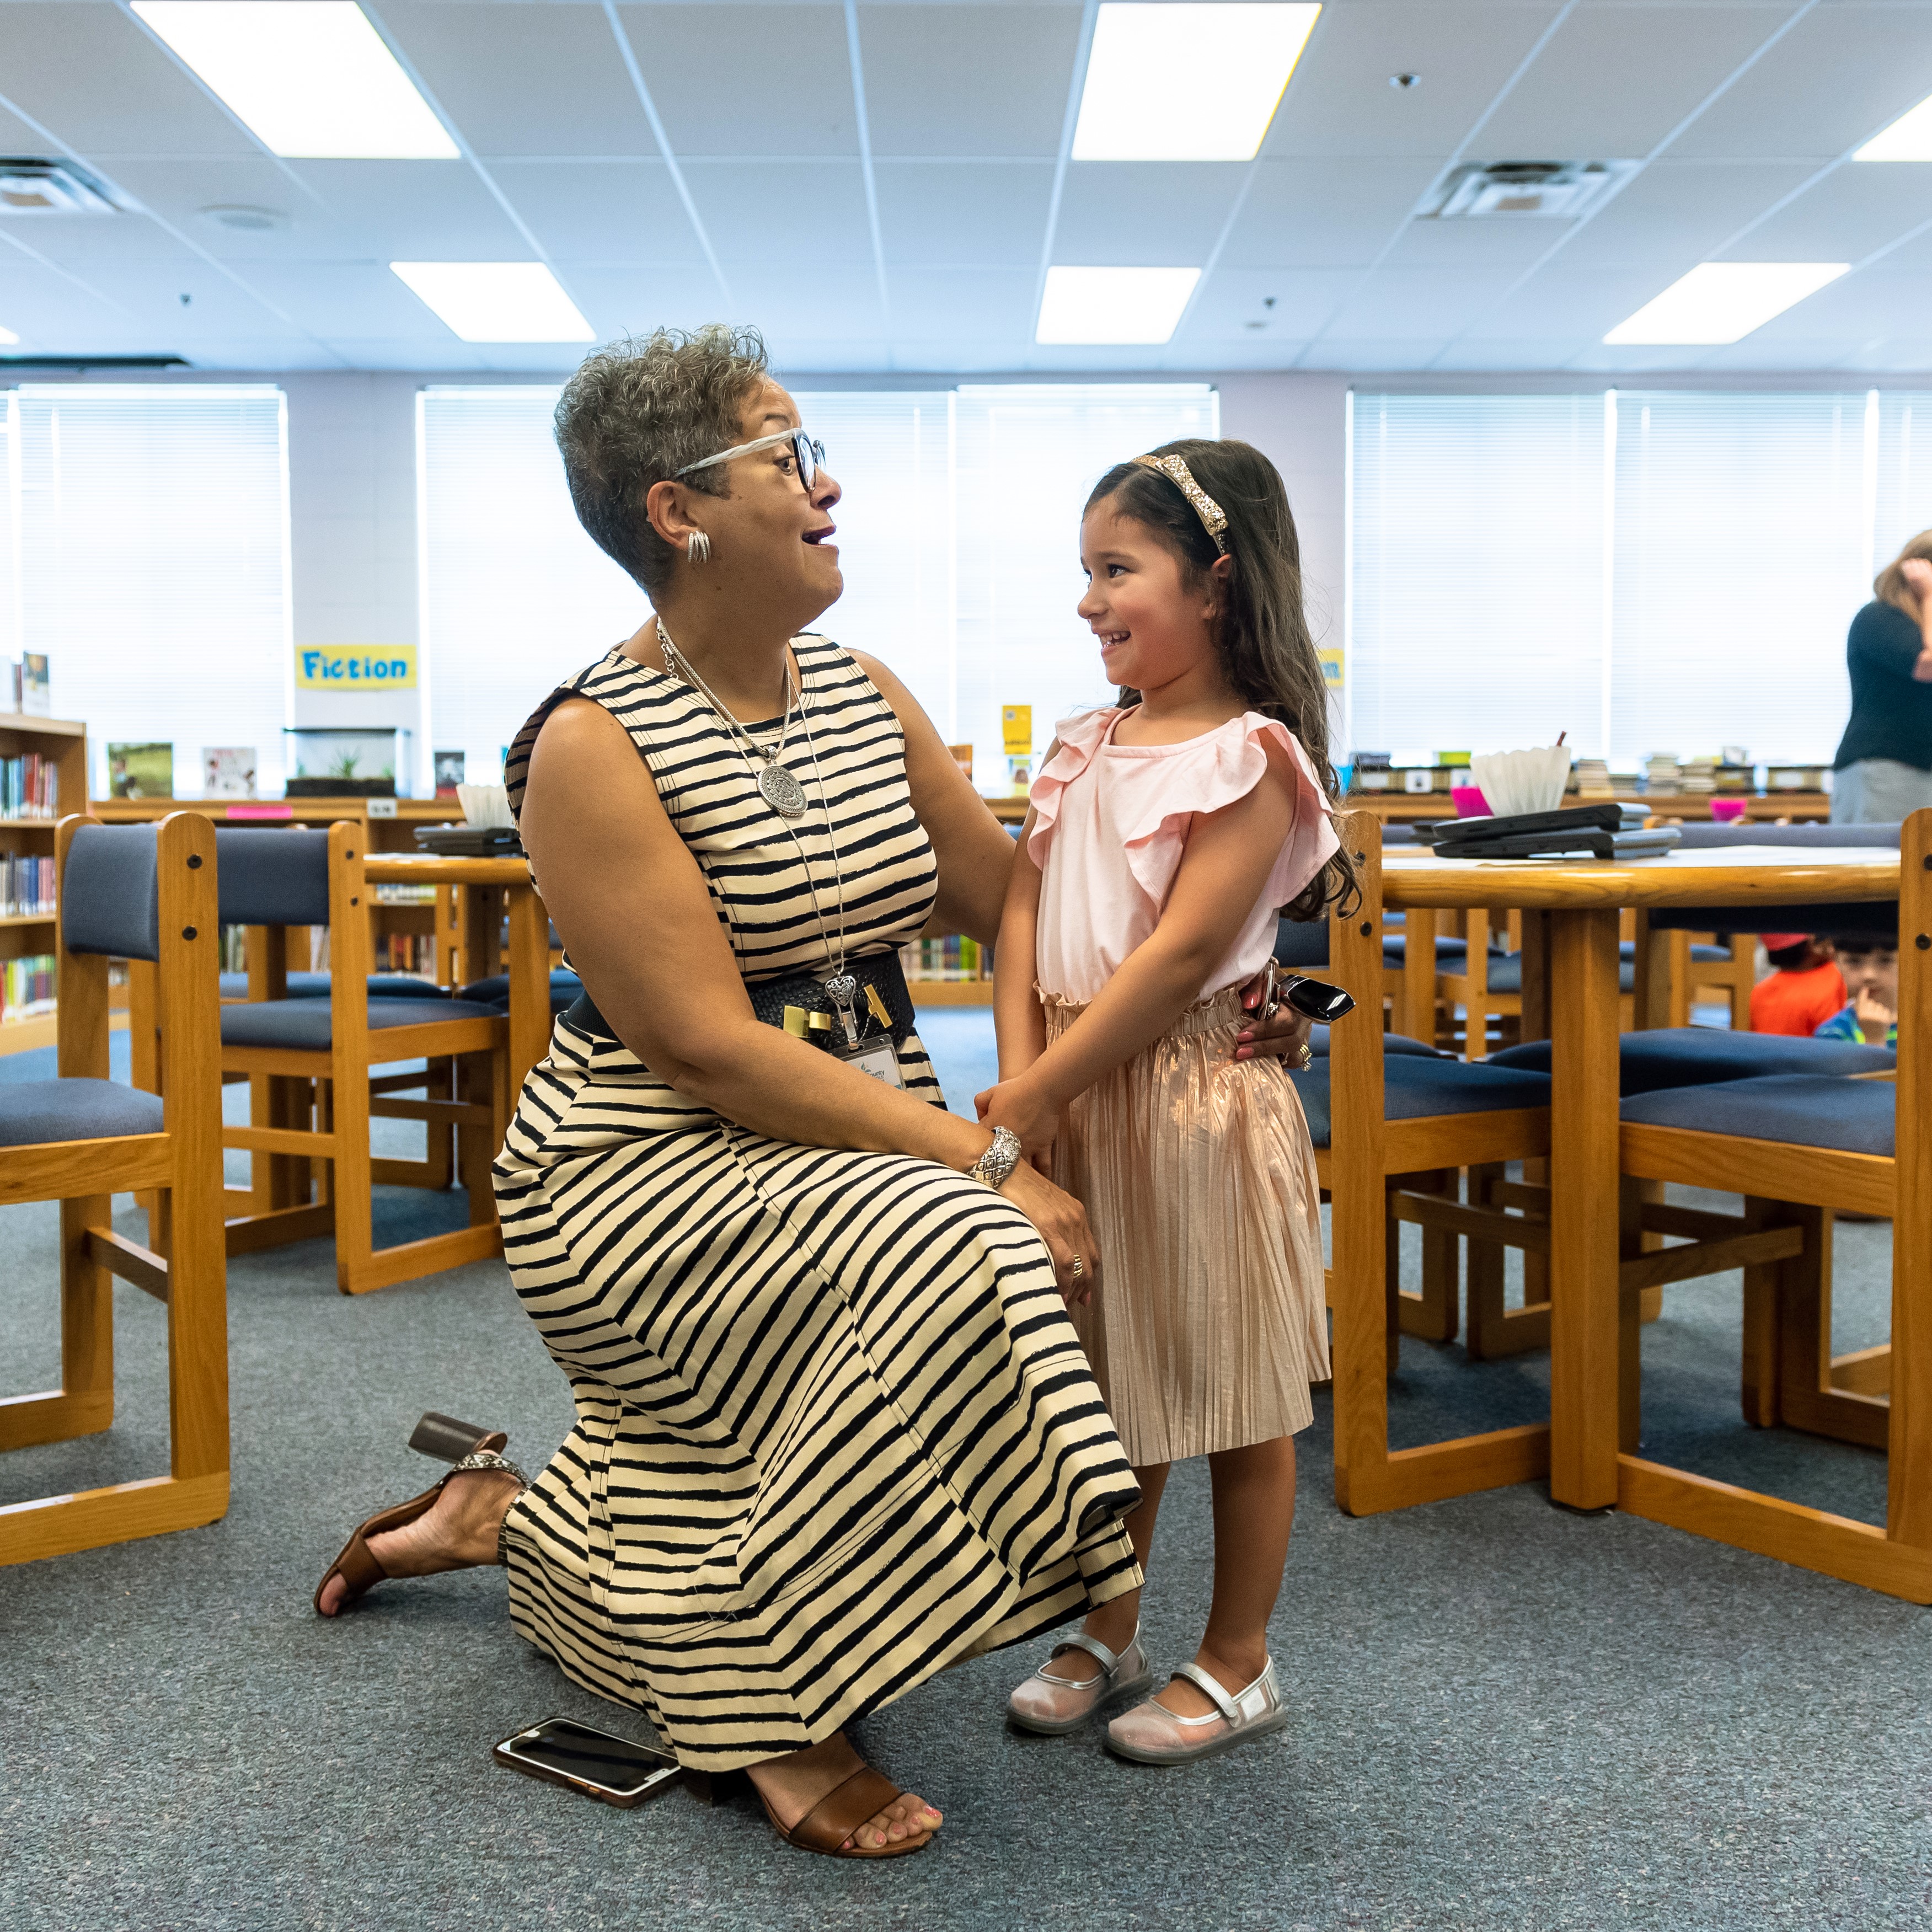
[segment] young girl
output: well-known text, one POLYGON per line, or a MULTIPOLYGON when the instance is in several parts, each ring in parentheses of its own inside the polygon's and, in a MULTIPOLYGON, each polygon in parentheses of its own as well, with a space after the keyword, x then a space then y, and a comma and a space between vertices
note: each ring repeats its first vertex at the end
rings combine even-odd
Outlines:
MULTIPOLYGON (((1352 880, 1330 823, 1325 689, 1302 610, 1297 537, 1281 477, 1260 452, 1240 442, 1184 440, 1111 470, 1088 500, 1081 540, 1089 589, 1080 604, 1120 704, 1066 720, 1035 784, 998 943, 995 1000, 1001 1081, 979 1099, 983 1119, 1018 1132, 1029 1155, 1082 1201, 1102 1252, 1072 1264, 1086 1292, 1073 1317, 1142 1490, 1128 1526, 1144 1570, 1168 1467, 1177 1458, 1209 1457, 1216 1544, 1212 1610, 1199 1650, 1158 1695, 1113 1720, 1108 1746, 1136 1761, 1169 1764, 1214 1754, 1286 1721, 1265 1630, 1281 1582, 1294 1502, 1294 1434, 1312 1420, 1309 1384, 1328 1374, 1317 1178, 1306 1123, 1287 1071, 1244 1046, 1240 988, 1271 955, 1278 908, 1312 920, 1352 880)), ((1134 1592, 1110 1600, 1011 1696, 1011 1715, 1028 1730, 1058 1735, 1151 1684, 1134 1592)))

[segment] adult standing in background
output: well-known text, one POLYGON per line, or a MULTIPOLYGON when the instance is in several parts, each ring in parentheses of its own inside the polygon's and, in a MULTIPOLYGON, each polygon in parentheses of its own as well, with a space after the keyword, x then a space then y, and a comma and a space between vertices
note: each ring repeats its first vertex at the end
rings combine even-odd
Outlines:
POLYGON ((1835 823, 1891 824, 1932 803, 1932 530, 1914 536, 1874 581, 1875 599, 1862 608, 1852 622, 1846 644, 1852 710, 1835 758, 1832 819, 1835 823))

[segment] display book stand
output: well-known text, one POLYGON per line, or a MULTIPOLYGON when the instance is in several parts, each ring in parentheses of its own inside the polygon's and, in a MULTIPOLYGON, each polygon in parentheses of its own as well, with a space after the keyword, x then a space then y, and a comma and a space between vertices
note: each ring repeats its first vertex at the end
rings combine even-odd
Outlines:
MULTIPOLYGON (((52 760, 57 774, 58 815, 67 816, 88 812, 88 749, 85 723, 18 713, 0 712, 0 760, 34 754, 52 760)), ((0 962, 56 953, 56 915, 51 908, 44 914, 0 916, 0 962)), ((52 858, 57 817, 0 818, 0 847, 10 856, 52 858)), ((56 1042, 57 1016, 52 1011, 16 1022, 0 1018, 0 1055, 52 1046, 56 1042)))

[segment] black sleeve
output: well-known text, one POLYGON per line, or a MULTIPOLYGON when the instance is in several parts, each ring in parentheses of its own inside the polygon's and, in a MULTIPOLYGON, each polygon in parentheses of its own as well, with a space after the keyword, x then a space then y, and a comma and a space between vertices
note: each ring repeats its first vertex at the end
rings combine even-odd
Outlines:
POLYGON ((1875 600, 1864 606, 1853 620, 1848 637, 1847 654, 1850 663, 1910 680, 1924 644, 1920 626, 1894 605, 1875 600))

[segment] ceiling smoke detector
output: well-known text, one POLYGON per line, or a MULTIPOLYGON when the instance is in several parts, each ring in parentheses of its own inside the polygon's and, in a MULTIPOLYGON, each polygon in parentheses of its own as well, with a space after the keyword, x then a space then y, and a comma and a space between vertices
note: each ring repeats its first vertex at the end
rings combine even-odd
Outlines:
POLYGON ((120 212, 106 188, 80 167, 66 160, 30 158, 0 158, 0 215, 113 214, 120 212))
POLYGON ((264 207, 242 205, 218 205, 203 208, 198 212, 201 218, 209 224, 230 232, 244 233, 260 233, 285 230, 290 226, 290 218, 284 212, 264 207))
POLYGON ((1438 219, 1510 218, 1574 218, 1622 184, 1636 169, 1635 161, 1515 161, 1466 164, 1451 171, 1419 212, 1424 218, 1438 219))

